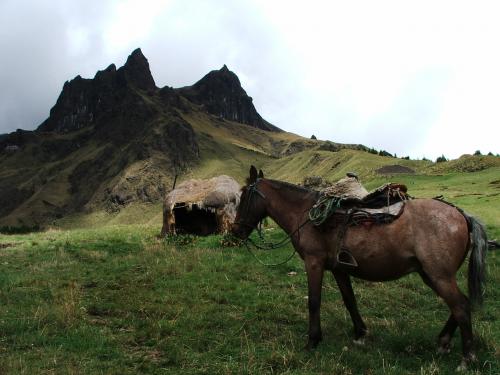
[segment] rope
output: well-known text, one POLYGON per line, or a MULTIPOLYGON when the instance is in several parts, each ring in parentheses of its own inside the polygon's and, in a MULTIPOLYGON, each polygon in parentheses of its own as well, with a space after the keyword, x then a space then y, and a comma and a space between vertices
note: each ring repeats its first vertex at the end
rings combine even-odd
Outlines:
POLYGON ((257 247, 255 243, 254 242, 250 240, 251 241, 245 241, 244 244, 250 254, 262 265, 269 267, 276 267, 285 264, 292 259, 296 252, 296 250, 293 246, 293 250, 292 252, 284 261, 277 263, 266 263, 259 259, 253 252, 248 244, 248 242, 257 247))
MULTIPOLYGON (((295 231, 288 235, 283 239, 276 243, 265 244, 264 246, 258 244, 254 242, 251 238, 247 238, 244 242, 245 246, 251 255, 261 264, 265 266, 272 267, 283 265, 292 259, 296 252, 295 246, 293 248, 292 252, 285 260, 278 263, 266 263, 260 260, 253 252, 248 244, 249 243, 257 249, 262 250, 272 250, 277 249, 283 247, 288 244, 292 242, 292 237, 296 234, 300 235, 300 229, 310 222, 307 220, 300 225, 299 225, 295 231)), ((259 238, 264 241, 264 238, 262 232, 262 228, 260 224, 257 228, 259 238)))
POLYGON ((330 216, 334 214, 336 210, 340 207, 343 198, 334 196, 322 196, 318 201, 309 211, 309 219, 314 225, 318 226, 325 222, 330 216))

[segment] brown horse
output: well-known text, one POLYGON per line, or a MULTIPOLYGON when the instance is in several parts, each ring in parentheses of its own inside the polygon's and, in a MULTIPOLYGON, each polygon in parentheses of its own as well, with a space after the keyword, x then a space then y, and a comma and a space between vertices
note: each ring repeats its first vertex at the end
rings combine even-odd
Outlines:
POLYGON ((350 280, 350 276, 373 281, 385 281, 397 279, 412 272, 418 272, 426 284, 445 301, 452 313, 438 337, 440 352, 448 352, 453 334, 458 326, 461 332, 463 352, 463 359, 460 369, 465 368, 467 362, 474 361, 475 357, 472 351, 471 302, 482 303, 482 288, 484 281, 487 240, 484 228, 477 220, 448 204, 434 199, 416 199, 407 201, 403 212, 398 219, 389 224, 366 226, 351 226, 344 234, 343 244, 357 261, 357 267, 347 266, 337 261, 339 225, 320 228, 310 223, 308 213, 319 197, 319 193, 289 183, 267 179, 252 166, 247 184, 242 190, 241 200, 232 233, 245 240, 262 219, 269 216, 290 236, 293 246, 305 263, 308 282, 309 327, 307 349, 315 348, 322 339, 320 320, 321 291, 324 270, 331 270, 338 285, 345 305, 350 314, 354 326, 355 342, 362 343, 367 329, 359 313, 350 280), (469 250, 471 252, 468 271, 469 300, 457 287, 456 272, 464 261, 469 250))

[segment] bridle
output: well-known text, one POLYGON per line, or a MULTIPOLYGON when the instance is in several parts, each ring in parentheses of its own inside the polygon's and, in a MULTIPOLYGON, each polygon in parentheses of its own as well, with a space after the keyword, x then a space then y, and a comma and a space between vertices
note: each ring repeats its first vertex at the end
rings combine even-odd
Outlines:
POLYGON ((257 228, 262 221, 261 219, 255 226, 245 222, 241 220, 241 217, 246 217, 250 210, 251 205, 253 201, 252 197, 256 194, 265 200, 266 196, 257 188, 257 185, 260 180, 258 178, 255 182, 247 186, 247 190, 248 197, 246 201, 240 216, 240 220, 234 223, 254 230, 253 229, 257 228))
MULTIPOLYGON (((271 264, 263 262, 253 253, 248 244, 249 243, 259 250, 273 250, 284 246, 291 242, 294 235, 297 234, 300 241, 300 229, 308 223, 311 220, 308 218, 307 220, 297 227, 298 228, 282 240, 276 243, 261 245, 256 243, 248 236, 243 242, 247 249, 260 264, 267 266, 279 266, 284 264, 291 260, 295 254, 296 250, 293 246, 293 252, 284 261, 271 264)), ((241 217, 247 217, 248 214, 255 195, 259 195, 262 199, 266 200, 265 194, 260 191, 257 186, 261 178, 258 178, 255 182, 247 186, 247 190, 248 197, 246 200, 245 205, 242 209, 239 221, 235 221, 235 224, 244 226, 252 230, 257 229, 260 238, 264 241, 264 238, 262 232, 262 219, 255 226, 241 220, 241 217)))

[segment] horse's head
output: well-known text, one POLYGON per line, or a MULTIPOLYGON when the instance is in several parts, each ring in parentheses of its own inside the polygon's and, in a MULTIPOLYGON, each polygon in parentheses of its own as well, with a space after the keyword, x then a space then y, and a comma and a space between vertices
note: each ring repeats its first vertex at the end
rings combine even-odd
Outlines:
POLYGON ((242 192, 235 220, 231 230, 232 234, 242 239, 246 239, 257 226, 260 221, 266 216, 265 195, 259 190, 258 186, 260 182, 260 179, 264 178, 263 172, 261 170, 257 174, 257 169, 252 165, 250 169, 250 175, 247 179, 247 184, 242 188, 242 192))

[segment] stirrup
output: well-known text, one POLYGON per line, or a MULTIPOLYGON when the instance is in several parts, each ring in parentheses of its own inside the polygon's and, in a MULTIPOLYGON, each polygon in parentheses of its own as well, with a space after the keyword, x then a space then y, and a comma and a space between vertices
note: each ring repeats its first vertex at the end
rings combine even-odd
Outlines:
POLYGON ((338 252, 337 257, 337 262, 340 264, 352 267, 358 267, 358 264, 356 260, 352 254, 346 249, 342 249, 338 252))

